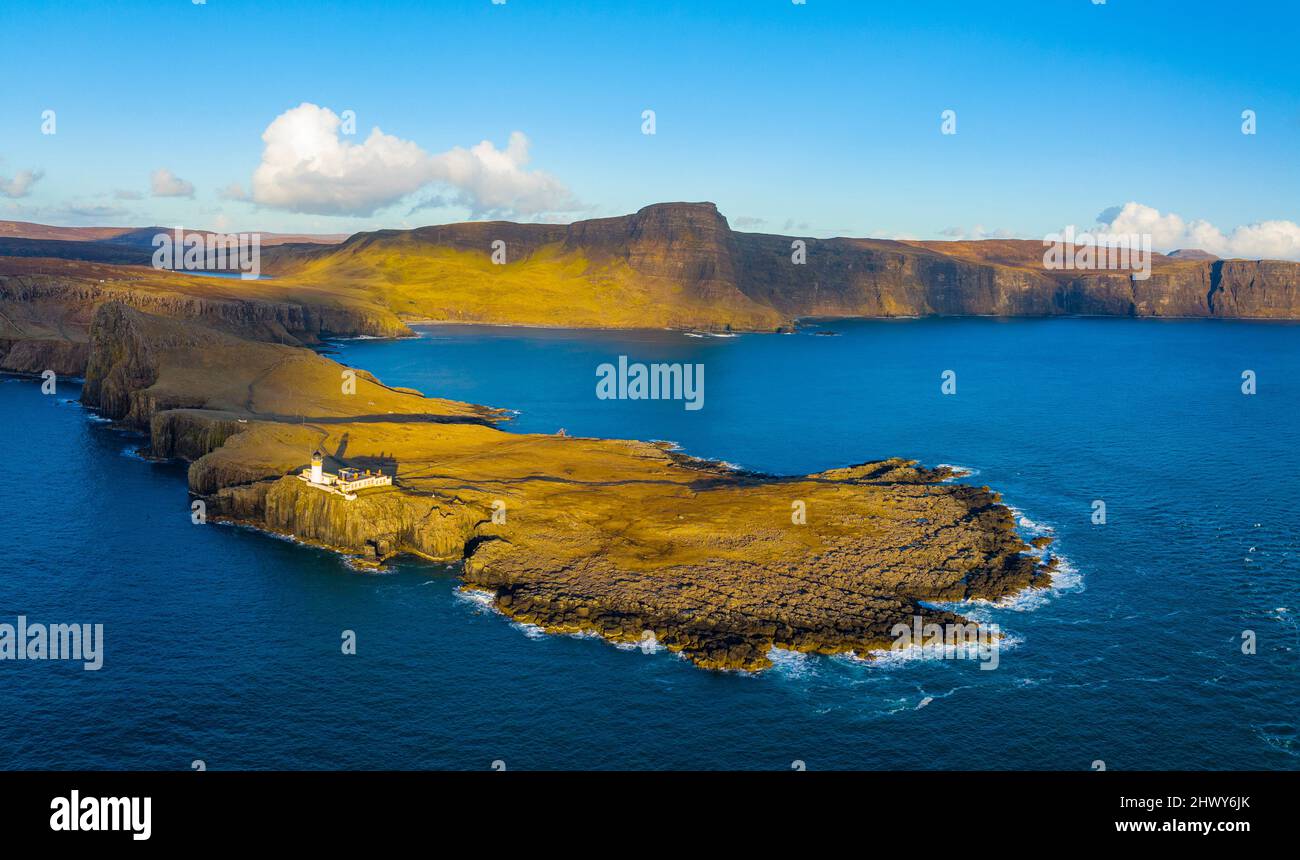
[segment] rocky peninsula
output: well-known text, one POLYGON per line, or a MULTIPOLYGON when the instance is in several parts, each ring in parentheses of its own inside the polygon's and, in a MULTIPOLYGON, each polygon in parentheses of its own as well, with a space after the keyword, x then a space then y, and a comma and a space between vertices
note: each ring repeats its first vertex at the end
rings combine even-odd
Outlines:
POLYGON ((189 461, 188 486, 214 517, 296 537, 376 565, 401 552, 459 564, 467 586, 486 590, 503 614, 557 632, 592 632, 621 643, 654 639, 704 667, 760 669, 773 647, 820 653, 866 652, 889 646, 892 625, 920 615, 940 623, 959 618, 923 603, 1004 596, 1050 583, 1052 571, 1015 533, 1013 516, 990 489, 950 482, 951 472, 894 459, 786 478, 745 473, 646 442, 509 433, 504 412, 385 385, 362 370, 345 368, 310 349, 329 336, 406 336, 415 320, 574 326, 784 330, 802 316, 1097 313, 1121 315, 1300 317, 1298 264, 1160 257, 1143 285, 1120 273, 1051 273, 1034 266, 1039 243, 908 243, 863 239, 808 240, 807 265, 790 264, 791 237, 735 232, 711 203, 651 205, 632 215, 556 225, 491 222, 359 234, 336 244, 283 243, 264 248, 265 281, 218 278, 148 267, 150 228, 82 239, 73 228, 53 236, 0 236, 0 370, 84 376, 83 400, 110 418, 148 434, 153 455, 189 461), (328 454, 328 468, 383 469, 394 485, 363 490, 354 501, 320 491, 295 477, 318 446, 328 454), (489 254, 495 240, 506 243, 500 265, 489 254))
POLYGON ((89 320, 83 402, 111 419, 148 433, 154 456, 187 459, 189 491, 204 500, 210 517, 245 523, 377 563, 401 553, 460 564, 466 585, 487 591, 503 614, 553 632, 592 632, 615 642, 638 642, 651 630, 656 641, 703 667, 754 670, 767 667, 772 647, 822 654, 865 653, 890 646, 892 626, 918 615, 940 624, 961 619, 922 602, 1001 597, 1050 583, 1052 572, 1015 533, 1013 514, 990 489, 949 482, 952 472, 894 459, 792 477, 757 475, 681 455, 660 444, 505 432, 500 411, 389 386, 356 369, 353 389, 339 383, 349 369, 299 344, 250 339, 235 332, 246 321, 215 313, 209 320, 150 314, 121 301, 104 301, 89 320), (354 501, 316 489, 296 476, 317 446, 328 454, 328 467, 382 468, 395 484, 361 491, 354 501), (791 515, 797 502, 806 510, 806 523, 791 515))

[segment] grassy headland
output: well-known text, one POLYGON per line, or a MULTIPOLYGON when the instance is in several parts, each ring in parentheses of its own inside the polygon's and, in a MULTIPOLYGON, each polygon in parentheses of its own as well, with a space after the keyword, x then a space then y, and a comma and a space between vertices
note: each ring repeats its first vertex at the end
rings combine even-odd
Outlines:
POLYGON ((894 459, 805 476, 775 477, 742 473, 643 442, 507 433, 494 426, 501 416, 493 410, 386 386, 360 371, 354 394, 342 384, 346 368, 303 347, 257 343, 197 322, 147 315, 120 303, 106 303, 93 318, 84 401, 110 417, 149 432, 155 455, 190 459, 189 488, 206 500, 210 516, 245 522, 375 562, 405 551, 441 561, 462 561, 465 583, 487 591, 503 613, 555 632, 592 631, 610 640, 637 642, 650 630, 658 641, 704 667, 759 669, 773 646, 815 653, 865 652, 890 646, 890 627, 918 615, 942 624, 959 616, 922 607, 919 601, 996 598, 1050 582, 1050 566, 1039 565, 1014 532, 1012 514, 988 489, 943 482, 951 474, 894 459), (396 477, 394 486, 362 490, 355 502, 318 490, 295 477, 317 445, 331 455, 327 466, 379 467, 396 477), (790 513, 796 500, 807 508, 806 524, 795 523, 790 513))

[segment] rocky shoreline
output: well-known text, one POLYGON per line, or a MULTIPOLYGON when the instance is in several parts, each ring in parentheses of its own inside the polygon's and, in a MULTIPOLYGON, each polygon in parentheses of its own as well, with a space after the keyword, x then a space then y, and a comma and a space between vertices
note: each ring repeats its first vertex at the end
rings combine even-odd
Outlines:
POLYGON ((434 398, 385 384, 355 369, 355 393, 342 393, 338 380, 346 368, 304 347, 253 341, 187 320, 156 316, 111 301, 99 307, 92 322, 83 402, 106 417, 149 434, 151 455, 188 461, 188 488, 206 504, 208 516, 294 537, 375 565, 402 552, 441 562, 460 562, 465 584, 489 592, 504 615, 556 633, 594 633, 616 643, 654 640, 706 669, 765 669, 771 648, 814 653, 865 653, 889 646, 891 626, 919 615, 938 623, 961 621, 960 615, 923 605, 977 598, 995 600, 1051 583, 1054 562, 1042 563, 1015 531, 1015 518, 993 490, 951 482, 954 472, 895 459, 788 477, 751 474, 677 453, 661 443, 508 433, 495 426, 506 417, 500 410, 434 398), (354 501, 318 490, 295 476, 317 445, 329 453, 329 466, 379 467, 396 476, 394 486, 362 490, 354 501))

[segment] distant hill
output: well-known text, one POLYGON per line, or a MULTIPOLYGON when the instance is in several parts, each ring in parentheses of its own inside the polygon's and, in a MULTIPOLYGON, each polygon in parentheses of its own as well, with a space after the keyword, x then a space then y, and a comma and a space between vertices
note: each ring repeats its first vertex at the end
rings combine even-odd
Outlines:
POLYGON ((1136 280, 1120 270, 1046 270, 1041 240, 929 242, 852 238, 821 239, 734 231, 713 203, 662 203, 622 216, 579 221, 568 225, 479 222, 358 233, 338 243, 288 242, 263 247, 260 270, 273 279, 247 282, 152 270, 150 245, 139 241, 157 229, 50 228, 49 239, 0 235, 0 337, 84 340, 90 313, 108 296, 154 314, 214 316, 241 335, 307 343, 332 334, 396 334, 415 321, 491 323, 540 326, 768 331, 787 329, 804 317, 995 316, 1093 315, 1144 317, 1222 317, 1300 319, 1300 262, 1205 259, 1188 252, 1154 256, 1150 279, 1136 280), (242 297, 257 307, 239 307, 242 297))
MULTIPOLYGON (((61 227, 14 221, 0 221, 0 257, 18 257, 56 259, 135 266, 151 266, 155 247, 154 240, 159 234, 174 235, 174 228, 160 227, 61 227)), ((259 233, 262 248, 268 248, 290 243, 311 247, 338 243, 346 239, 348 234, 295 234, 259 233)), ((184 229, 184 236, 216 236, 214 231, 184 229)))
POLYGON ((1196 249, 1180 249, 1170 252, 1167 256, 1172 259, 1189 260, 1216 260, 1221 259, 1217 256, 1204 250, 1196 249))
MULTIPOLYGON (((0 238, 67 241, 72 242, 101 242, 152 247, 153 236, 163 232, 171 232, 175 228, 157 226, 149 227, 62 227, 18 221, 0 221, 0 238)), ((349 234, 291 234, 262 232, 260 236, 262 245, 268 246, 290 243, 334 244, 346 239, 349 234)), ((196 233, 210 234, 219 231, 193 230, 187 229, 185 234, 196 233)))
POLYGON ((285 245, 263 253, 263 269, 288 283, 315 283, 358 292, 409 319, 607 327, 700 328, 770 330, 792 322, 784 311, 742 289, 735 235, 712 204, 663 204, 644 208, 634 215, 581 221, 566 225, 483 222, 361 233, 334 247, 285 245), (493 242, 504 242, 505 265, 492 263, 493 242))
POLYGON ((1154 254, 1151 277, 1138 282, 1122 270, 1046 271, 1041 240, 914 242, 851 238, 819 239, 733 231, 713 203, 665 203, 648 206, 631 215, 554 225, 483 222, 360 233, 334 246, 283 245, 264 253, 263 269, 285 280, 357 292, 408 319, 584 326, 772 329, 800 317, 967 315, 1040 316, 1060 314, 1181 317, 1230 316, 1300 318, 1300 262, 1231 260, 1154 254), (491 263, 492 242, 505 242, 506 265, 491 263), (796 264, 792 242, 804 242, 806 261, 796 264))
POLYGON ((68 241, 93 241, 110 240, 134 228, 114 227, 62 227, 18 221, 0 221, 0 238, 9 238, 68 241))

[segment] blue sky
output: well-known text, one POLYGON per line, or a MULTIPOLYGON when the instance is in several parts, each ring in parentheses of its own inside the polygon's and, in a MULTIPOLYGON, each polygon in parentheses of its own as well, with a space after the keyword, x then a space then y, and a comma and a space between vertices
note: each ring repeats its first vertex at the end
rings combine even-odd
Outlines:
POLYGON ((1202 218, 1226 234, 1242 224, 1300 221, 1300 73, 1294 60, 1300 14, 1295 3, 1126 0, 911 2, 749 0, 745 2, 478 0, 366 3, 155 0, 106 4, 7 0, 0 9, 5 48, 0 54, 0 172, 10 193, 0 197, 0 217, 63 224, 175 224, 222 229, 340 232, 492 216, 563 221, 629 212, 658 200, 712 200, 738 229, 814 235, 947 236, 1004 233, 1036 237, 1067 224, 1092 225, 1100 211, 1132 201, 1188 222, 1202 218), (356 114, 358 133, 343 145, 362 146, 374 126, 416 150, 413 175, 382 176, 389 154, 377 153, 335 187, 289 176, 253 186, 269 124, 303 103, 356 114), (490 160, 506 151, 512 131, 525 134, 529 161, 497 177, 490 160), (150 175, 161 168, 193 187, 193 196, 153 197, 150 175), (492 141, 487 161, 442 154, 492 141), (940 134, 941 112, 956 111, 957 134, 940 134), (56 110, 56 134, 41 134, 41 112, 56 110), (1244 109, 1257 112, 1257 134, 1241 134, 1244 109), (656 134, 642 134, 642 110, 656 111, 656 134), (233 182, 252 200, 218 196, 233 182), (21 170, 40 179, 14 184, 21 170), (427 199, 451 201, 411 211, 427 199))

